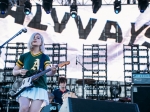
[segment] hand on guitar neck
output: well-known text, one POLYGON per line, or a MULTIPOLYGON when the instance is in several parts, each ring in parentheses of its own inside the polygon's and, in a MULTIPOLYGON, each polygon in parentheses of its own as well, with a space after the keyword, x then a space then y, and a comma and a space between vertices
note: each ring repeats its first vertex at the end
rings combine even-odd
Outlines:
POLYGON ((52 68, 51 69, 51 71, 47 72, 46 75, 49 76, 54 76, 55 72, 56 74, 56 68, 58 68, 54 65, 51 66, 53 67, 47 66, 46 69, 52 68))

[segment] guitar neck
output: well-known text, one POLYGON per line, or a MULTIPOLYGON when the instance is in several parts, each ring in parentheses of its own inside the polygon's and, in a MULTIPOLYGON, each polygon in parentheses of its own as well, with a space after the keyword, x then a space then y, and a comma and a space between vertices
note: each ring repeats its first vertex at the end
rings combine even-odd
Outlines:
MULTIPOLYGON (((32 76, 32 81, 38 78, 48 72, 52 70, 51 69, 50 67, 49 69, 47 69, 39 73, 32 76)), ((54 66, 57 67, 57 66, 58 65, 54 66)))

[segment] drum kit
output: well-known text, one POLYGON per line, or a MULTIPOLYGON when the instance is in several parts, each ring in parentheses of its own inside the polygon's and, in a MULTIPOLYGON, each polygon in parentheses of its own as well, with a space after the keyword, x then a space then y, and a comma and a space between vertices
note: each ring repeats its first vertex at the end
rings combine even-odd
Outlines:
POLYGON ((67 78, 67 82, 68 88, 69 89, 71 93, 69 94, 69 93, 65 95, 67 96, 68 95, 69 96, 70 94, 73 95, 72 98, 74 97, 75 94, 78 98, 80 98, 84 97, 82 95, 84 90, 84 93, 86 93, 86 86, 92 84, 96 83, 95 82, 95 80, 93 79, 81 79, 71 78, 67 78), (83 89, 83 85, 84 83, 84 87, 83 89))
MULTIPOLYGON (((94 84, 95 82, 95 80, 93 79, 83 79, 85 80, 81 79, 69 78, 67 78, 67 87, 68 85, 69 92, 63 94, 62 97, 63 103, 68 97, 75 98, 81 98, 82 96, 82 90, 83 84, 87 85, 90 84, 94 84)), ((59 112, 59 110, 61 106, 60 104, 56 103, 50 103, 50 104, 42 108, 40 112, 59 112)))

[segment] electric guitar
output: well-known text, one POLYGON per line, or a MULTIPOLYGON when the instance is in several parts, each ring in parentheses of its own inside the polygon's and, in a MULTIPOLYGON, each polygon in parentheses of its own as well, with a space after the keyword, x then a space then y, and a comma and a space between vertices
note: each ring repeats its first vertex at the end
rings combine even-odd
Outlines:
MULTIPOLYGON (((24 78, 18 78, 14 83, 12 86, 12 88, 9 92, 9 94, 11 97, 15 97, 22 93, 22 92, 28 88, 30 88, 34 86, 33 83, 33 81, 37 79, 41 76, 50 71, 51 71, 51 68, 48 69, 43 71, 32 76, 24 78)), ((57 65, 54 66, 56 67, 62 67, 66 65, 70 64, 70 61, 66 61, 66 62, 61 63, 57 65)))

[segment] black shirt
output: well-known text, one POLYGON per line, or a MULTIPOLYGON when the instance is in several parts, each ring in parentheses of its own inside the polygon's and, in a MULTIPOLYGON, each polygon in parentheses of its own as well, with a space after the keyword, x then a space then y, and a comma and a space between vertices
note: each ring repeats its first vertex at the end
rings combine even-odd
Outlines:
POLYGON ((54 102, 57 103, 58 103, 62 105, 63 102, 62 97, 63 94, 68 92, 70 90, 66 89, 63 93, 60 89, 57 89, 52 92, 54 96, 54 102))

